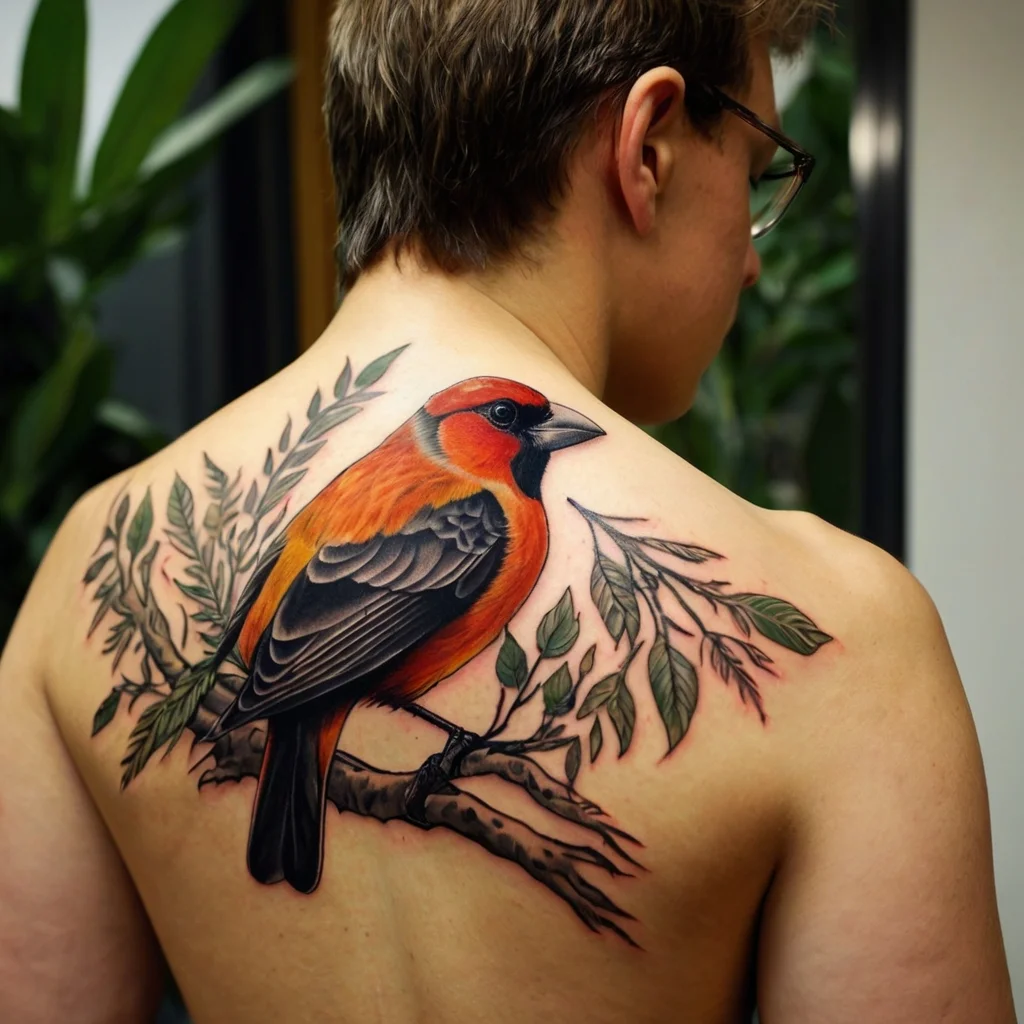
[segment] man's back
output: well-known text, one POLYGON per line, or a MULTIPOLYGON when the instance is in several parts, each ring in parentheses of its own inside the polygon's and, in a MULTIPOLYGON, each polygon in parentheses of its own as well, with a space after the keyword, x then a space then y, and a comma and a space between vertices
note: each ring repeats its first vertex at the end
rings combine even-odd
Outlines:
POLYGON ((809 516, 762 512, 722 489, 601 405, 510 320, 496 328, 475 298, 431 322, 380 310, 372 288, 352 293, 336 325, 310 354, 146 463, 84 498, 57 538, 17 625, 0 671, 0 775, 6 777, 3 899, 4 989, 11 1019, 135 1020, 153 981, 147 915, 198 1023, 240 1020, 439 1022, 470 1020, 732 1021, 750 1016, 758 959, 763 1020, 969 1020, 971 1006, 1005 1007, 1004 980, 984 967, 997 942, 984 816, 960 817, 985 803, 978 754, 956 673, 928 598, 894 561, 809 516), (323 840, 306 834, 320 809, 316 777, 302 776, 307 756, 327 764, 323 840), (433 683, 415 659, 440 637, 450 674, 433 683), (528 435, 544 455, 517 460, 503 442, 528 435), (321 738, 345 701, 337 752, 321 738), (485 612, 514 607, 507 625, 485 612), (533 414, 531 392, 554 405, 533 414))

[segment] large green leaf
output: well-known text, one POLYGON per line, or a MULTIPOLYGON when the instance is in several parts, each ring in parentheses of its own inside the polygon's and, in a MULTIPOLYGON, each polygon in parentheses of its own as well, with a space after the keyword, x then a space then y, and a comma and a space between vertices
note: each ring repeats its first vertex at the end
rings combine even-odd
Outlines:
POLYGON ((107 197, 132 179, 154 143, 178 117, 205 67, 235 23, 245 0, 178 0, 161 21, 147 41, 128 76, 98 147, 91 174, 90 193, 93 198, 107 197))
POLYGON ((605 706, 608 715, 617 735, 619 746, 619 757, 623 756, 627 751, 631 743, 636 719, 635 703, 623 677, 619 681, 616 688, 605 706))
POLYGON ((139 505, 127 531, 125 545, 134 560, 147 544, 154 520, 151 492, 148 487, 144 498, 139 505))
POLYGON ((593 685, 577 712, 577 719, 583 719, 606 705, 612 696, 620 680, 620 673, 616 672, 605 677, 593 685))
POLYGON ((544 683, 542 690, 545 709, 549 714, 558 715, 565 713, 572 708, 569 699, 572 689, 572 678, 567 664, 563 663, 544 683))
POLYGON ((599 551, 594 562, 591 578, 591 593, 594 603, 601 615, 610 634, 617 645, 626 631, 631 643, 635 643, 640 627, 640 612, 631 577, 627 569, 599 551))
POLYGON ((0 106, 0 280, 12 277, 19 267, 15 249, 36 242, 42 233, 41 224, 46 207, 46 188, 41 188, 32 173, 33 142, 20 115, 0 106))
POLYGON ((357 377, 355 384, 357 391, 370 387, 383 377, 392 363, 409 346, 405 344, 377 358, 367 365, 357 377))
POLYGON ((261 62, 240 75, 209 102, 176 122, 158 138, 140 166, 140 174, 146 178, 177 164, 216 141, 226 129, 244 117, 282 89, 292 79, 294 71, 292 63, 284 58, 261 62))
POLYGON ((683 654, 672 647, 664 636, 660 634, 655 639, 649 655, 649 678, 652 691, 668 737, 669 751, 673 750, 687 733, 697 706, 699 690, 696 668, 683 654))
POLYGON ((114 369, 114 354, 108 346, 100 344, 91 351, 77 379, 67 413, 44 459, 35 468, 37 477, 53 486, 54 481, 65 481, 81 467, 83 450, 94 441, 94 428, 99 420, 99 410, 109 391, 114 369))
POLYGON ((73 203, 85 84, 87 18, 85 0, 39 0, 25 46, 20 85, 20 111, 26 128, 40 140, 45 162, 44 174, 49 198, 47 205, 50 231, 55 231, 66 219, 73 203))
POLYGON ((192 219, 196 205, 180 192, 179 187, 201 166, 203 155, 197 155, 120 194, 110 202, 90 209, 78 219, 73 229, 60 244, 61 251, 67 258, 80 264, 87 278, 89 293, 93 294, 151 249, 155 241, 170 232, 181 231, 192 219))
POLYGON ((0 509, 9 519, 16 519, 22 512, 31 497, 39 470, 73 408, 80 379, 98 349, 97 343, 89 328, 80 324, 70 336, 56 363, 30 389, 20 406, 8 436, 3 464, 3 478, 0 482, 0 509))
POLYGON ((768 595, 749 593, 728 594, 728 601, 739 613, 741 617, 746 616, 755 629, 769 639, 803 656, 811 656, 822 646, 834 640, 830 635, 820 630, 808 616, 793 605, 783 599, 768 595))
POLYGON ((567 588, 556 606, 547 612, 543 617, 537 631, 537 644, 542 656, 546 658, 560 657, 568 653, 574 645, 579 635, 579 617, 575 612, 571 590, 567 588))
POLYGON ((500 682, 507 687, 518 690, 522 690, 526 683, 528 675, 527 659, 524 651, 506 626, 505 636, 496 663, 496 672, 500 682))

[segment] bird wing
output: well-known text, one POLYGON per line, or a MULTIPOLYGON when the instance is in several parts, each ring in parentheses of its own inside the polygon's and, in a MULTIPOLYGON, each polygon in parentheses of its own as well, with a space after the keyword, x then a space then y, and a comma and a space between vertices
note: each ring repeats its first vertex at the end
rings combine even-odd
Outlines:
POLYGON ((376 535, 365 542, 322 546, 289 588, 254 653, 250 675, 225 725, 230 728, 310 702, 326 693, 347 690, 371 673, 379 673, 463 613, 498 574, 505 551, 507 522, 497 499, 487 491, 440 507, 425 507, 397 533, 376 535))

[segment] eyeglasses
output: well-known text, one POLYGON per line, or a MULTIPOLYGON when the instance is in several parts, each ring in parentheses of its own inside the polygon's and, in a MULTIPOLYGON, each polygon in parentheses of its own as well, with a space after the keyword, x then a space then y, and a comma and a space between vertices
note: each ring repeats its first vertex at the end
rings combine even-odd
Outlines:
POLYGON ((757 181, 751 179, 752 238, 761 238, 777 225, 810 177, 815 167, 816 159, 788 137, 765 122, 752 111, 716 87, 700 83, 695 85, 721 107, 731 112, 768 137, 783 151, 757 181))

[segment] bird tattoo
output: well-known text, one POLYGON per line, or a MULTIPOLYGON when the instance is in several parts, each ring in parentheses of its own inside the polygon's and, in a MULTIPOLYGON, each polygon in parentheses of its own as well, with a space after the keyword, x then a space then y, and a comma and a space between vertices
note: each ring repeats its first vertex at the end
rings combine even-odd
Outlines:
MULTIPOLYGON (((536 390, 508 380, 482 377, 462 382, 437 394, 371 452, 339 474, 294 518, 253 572, 213 659, 219 664, 236 648, 247 673, 242 688, 205 738, 212 741, 254 720, 266 720, 267 734, 248 840, 248 871, 260 883, 286 882, 304 894, 318 887, 322 869, 327 780, 339 738, 350 713, 360 703, 404 708, 449 732, 444 752, 427 763, 435 770, 447 770, 462 751, 465 733, 414 703, 491 644, 534 589, 548 554, 548 525, 540 485, 552 453, 604 435, 604 431, 584 415, 552 403, 536 390)), ((421 813, 430 780, 418 777, 409 801, 412 814, 421 813)))

